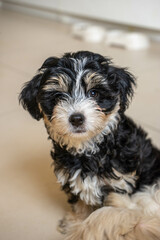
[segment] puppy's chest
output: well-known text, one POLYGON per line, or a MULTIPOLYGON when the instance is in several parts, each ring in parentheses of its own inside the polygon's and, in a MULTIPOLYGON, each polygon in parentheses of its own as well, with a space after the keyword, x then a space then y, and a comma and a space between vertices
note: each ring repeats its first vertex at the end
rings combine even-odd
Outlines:
POLYGON ((102 204, 102 200, 105 195, 103 188, 111 188, 116 191, 129 193, 133 193, 132 192, 135 186, 136 180, 136 178, 134 174, 127 174, 123 175, 118 172, 115 169, 114 172, 119 178, 120 179, 116 180, 112 178, 100 177, 96 175, 93 176, 89 175, 84 178, 82 178, 82 174, 81 169, 76 170, 72 176, 70 178, 68 173, 66 173, 63 169, 56 172, 55 171, 58 180, 61 184, 63 186, 67 184, 69 188, 71 193, 77 196, 88 205, 100 205, 102 204))

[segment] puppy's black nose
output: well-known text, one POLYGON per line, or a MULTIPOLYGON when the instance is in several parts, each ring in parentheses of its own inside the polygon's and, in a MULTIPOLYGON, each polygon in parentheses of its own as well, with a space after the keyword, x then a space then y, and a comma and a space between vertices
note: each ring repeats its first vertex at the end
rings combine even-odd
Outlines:
POLYGON ((72 114, 69 119, 69 120, 72 125, 77 127, 82 125, 84 121, 85 118, 84 117, 81 113, 74 113, 76 114, 72 114))

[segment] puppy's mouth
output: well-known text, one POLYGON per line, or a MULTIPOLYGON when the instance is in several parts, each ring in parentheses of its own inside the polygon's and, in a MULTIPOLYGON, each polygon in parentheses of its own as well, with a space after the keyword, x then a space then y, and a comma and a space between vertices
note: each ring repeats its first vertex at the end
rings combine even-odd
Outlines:
POLYGON ((72 130, 73 133, 86 133, 86 130, 84 129, 80 129, 82 128, 78 129, 80 128, 72 130))

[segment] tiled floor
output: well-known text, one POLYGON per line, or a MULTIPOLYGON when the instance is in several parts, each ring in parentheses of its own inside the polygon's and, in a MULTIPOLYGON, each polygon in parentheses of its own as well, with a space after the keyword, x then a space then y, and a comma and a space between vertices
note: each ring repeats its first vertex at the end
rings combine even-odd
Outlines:
POLYGON ((64 52, 80 50, 91 50, 113 58, 115 63, 122 66, 128 66, 130 70, 138 77, 138 87, 133 102, 127 113, 131 116, 147 130, 154 143, 160 147, 160 85, 160 44, 153 44, 149 50, 145 51, 134 52, 116 48, 109 48, 102 44, 89 44, 73 39, 69 33, 69 27, 55 22, 24 15, 19 13, 3 11, 0 11, 0 118, 0 131, 1 135, 0 142, 0 194, 0 240, 29 240, 33 239, 46 240, 59 240, 64 239, 56 230, 57 221, 61 218, 67 208, 66 199, 55 179, 51 165, 52 161, 49 153, 51 144, 47 139, 47 135, 42 122, 37 122, 30 117, 18 104, 18 94, 23 83, 31 79, 37 69, 48 56, 56 55, 61 56, 64 52))

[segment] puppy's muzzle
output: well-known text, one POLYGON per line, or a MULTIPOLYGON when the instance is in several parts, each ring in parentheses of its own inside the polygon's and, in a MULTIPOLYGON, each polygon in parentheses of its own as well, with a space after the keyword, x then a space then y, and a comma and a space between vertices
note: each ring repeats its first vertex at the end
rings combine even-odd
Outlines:
POLYGON ((78 127, 82 126, 85 120, 84 114, 83 116, 81 113, 76 113, 72 114, 69 118, 69 122, 73 125, 71 126, 78 127))

